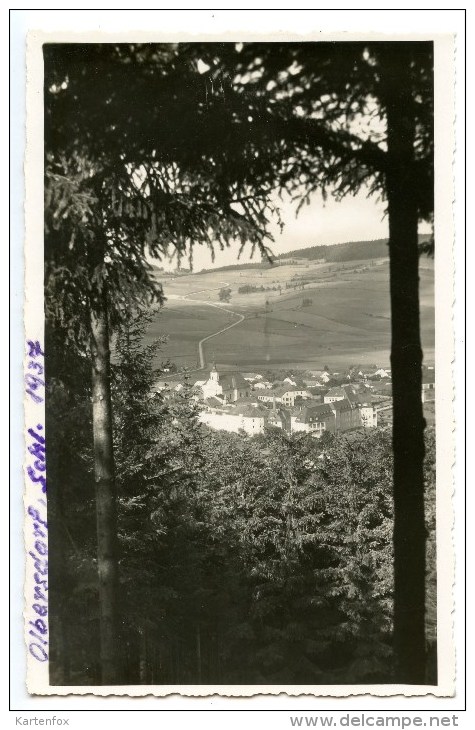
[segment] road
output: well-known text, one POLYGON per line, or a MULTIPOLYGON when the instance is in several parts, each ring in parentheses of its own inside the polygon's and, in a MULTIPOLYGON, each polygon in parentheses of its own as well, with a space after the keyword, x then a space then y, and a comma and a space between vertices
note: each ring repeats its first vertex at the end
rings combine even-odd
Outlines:
POLYGON ((194 370, 188 372, 195 372, 205 369, 206 363, 203 347, 204 343, 238 325, 246 318, 242 315, 232 310, 221 304, 204 300, 194 299, 190 300, 189 298, 197 294, 220 290, 221 288, 230 286, 228 282, 222 282, 220 286, 214 288, 201 290, 184 295, 168 295, 168 299, 186 300, 209 306, 214 307, 227 312, 237 317, 238 319, 227 326, 201 339, 198 343, 198 351, 200 366, 194 370))

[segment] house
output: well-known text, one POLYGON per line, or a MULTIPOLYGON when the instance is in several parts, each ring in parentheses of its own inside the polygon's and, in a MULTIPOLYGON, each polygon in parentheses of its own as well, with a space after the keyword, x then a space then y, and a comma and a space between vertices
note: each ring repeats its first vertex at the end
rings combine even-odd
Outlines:
POLYGON ((256 393, 251 392, 250 396, 248 397, 239 398, 237 401, 231 404, 235 407, 242 407, 247 406, 258 407, 263 408, 262 404, 258 400, 256 393))
POLYGON ((330 405, 320 404, 322 405, 309 406, 304 408, 297 413, 291 414, 291 433, 302 432, 310 433, 316 437, 320 437, 326 431, 335 432, 335 418, 334 413, 330 405))
POLYGON ((340 401, 335 401, 329 404, 335 416, 335 431, 337 432, 350 430, 358 428, 361 426, 361 419, 359 409, 354 405, 345 399, 340 401))
POLYGON ((240 373, 222 372, 218 372, 215 366, 213 366, 208 380, 201 387, 203 395, 205 399, 211 396, 222 396, 224 403, 235 402, 240 398, 249 397, 251 390, 250 384, 244 379, 240 373))
POLYGON ((308 399, 312 397, 311 393, 305 388, 301 388, 297 386, 283 387, 277 391, 281 400, 281 401, 284 406, 293 407, 297 398, 308 399))
POLYGON ((377 427, 377 410, 373 404, 369 402, 360 403, 359 408, 360 417, 363 428, 370 428, 377 427))
POLYGON ((432 368, 428 368, 423 370, 422 377, 422 403, 435 400, 435 370, 432 368))
POLYGON ((155 382, 154 389, 155 392, 160 392, 164 391, 177 392, 177 393, 183 390, 184 384, 175 380, 174 381, 170 380, 165 381, 163 380, 159 380, 155 382))
POLYGON ((373 393, 388 396, 392 396, 392 381, 385 380, 384 382, 379 383, 375 383, 373 387, 373 393))
POLYGON ((280 398, 276 396, 276 394, 274 390, 268 391, 264 392, 260 392, 257 396, 258 400, 263 403, 268 403, 272 404, 276 403, 280 403, 282 402, 280 398))
POLYGON ((258 390, 262 390, 271 389, 272 385, 269 381, 265 380, 261 380, 254 383, 253 384, 253 389, 258 390))
POLYGON ((423 390, 435 390, 435 370, 431 368, 423 371, 422 376, 422 386, 423 390))
POLYGON ((324 399, 324 403, 327 404, 332 403, 338 401, 344 400, 346 396, 345 390, 341 386, 337 386, 332 388, 325 394, 324 399))
POLYGON ((308 378, 303 378, 303 384, 308 387, 313 388, 323 388, 323 384, 318 380, 313 378, 312 379, 308 378))
POLYGON ((280 383, 283 385, 288 385, 299 388, 305 388, 305 383, 303 379, 295 376, 288 376, 280 383))
POLYGON ((337 397, 334 393, 331 397, 331 390, 326 394, 332 398, 328 404, 338 403, 338 407, 335 412, 337 430, 346 430, 362 426, 366 428, 376 427, 377 423, 377 413, 372 401, 365 387, 360 385, 349 384, 338 388, 330 389, 334 391, 343 391, 343 398, 337 397), (347 407, 346 409, 342 408, 344 403, 347 407), (348 406, 352 409, 350 414, 350 410, 348 406))
POLYGON ((247 381, 251 383, 255 382, 256 381, 263 380, 263 376, 261 374, 257 373, 248 372, 244 372, 243 374, 242 372, 242 377, 247 381))
POLYGON ((319 437, 325 432, 335 433, 358 429, 362 427, 369 428, 377 425, 377 414, 373 404, 366 401, 360 405, 346 398, 326 404, 311 405, 307 404, 296 406, 290 409, 281 409, 280 414, 284 430, 290 433, 304 432, 319 437))
POLYGON ((361 397, 357 392, 355 387, 349 385, 343 387, 345 394, 345 399, 354 406, 358 406, 360 401, 361 397))
POLYGON ((273 408, 268 414, 267 419, 267 426, 277 428, 284 430, 286 426, 286 421, 284 416, 282 412, 273 408))
POLYGON ((204 405, 210 408, 222 408, 225 404, 221 396, 211 396, 205 399, 204 400, 204 405))
POLYGON ((315 387, 308 387, 307 390, 310 395, 311 399, 317 402, 318 403, 323 403, 323 396, 319 388, 315 387))
POLYGON ((275 388, 270 391, 258 395, 258 399, 262 402, 277 403, 289 407, 293 407, 297 398, 310 399, 312 398, 312 394, 308 390, 294 386, 280 386, 282 387, 275 388))
POLYGON ((325 371, 319 370, 306 370, 305 373, 305 377, 310 377, 308 378, 316 379, 320 378, 322 374, 325 371))

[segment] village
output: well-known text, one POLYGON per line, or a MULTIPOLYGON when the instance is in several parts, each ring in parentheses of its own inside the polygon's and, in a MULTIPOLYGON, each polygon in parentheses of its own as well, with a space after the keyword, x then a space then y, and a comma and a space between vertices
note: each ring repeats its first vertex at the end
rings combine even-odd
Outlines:
MULTIPOLYGON (((167 393, 180 392, 186 387, 191 388, 192 397, 199 406, 199 421, 215 430, 246 434, 250 436, 262 434, 268 428, 281 429, 288 434, 307 433, 317 439, 325 433, 337 433, 374 428, 380 425, 390 425, 392 421, 392 392, 391 371, 381 367, 369 371, 350 369, 348 373, 332 372, 326 369, 306 371, 287 375, 281 379, 269 379, 264 373, 220 370, 213 364, 206 379, 192 379, 192 373, 172 374, 157 381, 155 390, 167 398, 167 393)), ((433 404, 435 400, 435 370, 429 366, 423 369, 422 402, 433 404)))

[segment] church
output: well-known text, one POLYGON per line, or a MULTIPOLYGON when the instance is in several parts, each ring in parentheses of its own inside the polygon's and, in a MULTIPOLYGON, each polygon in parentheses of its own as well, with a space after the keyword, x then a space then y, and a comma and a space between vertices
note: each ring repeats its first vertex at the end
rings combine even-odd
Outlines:
POLYGON ((209 379, 201 386, 203 393, 205 399, 213 396, 221 398, 224 403, 230 403, 250 396, 251 390, 249 383, 244 379, 240 373, 222 372, 218 372, 215 365, 210 372, 209 379))

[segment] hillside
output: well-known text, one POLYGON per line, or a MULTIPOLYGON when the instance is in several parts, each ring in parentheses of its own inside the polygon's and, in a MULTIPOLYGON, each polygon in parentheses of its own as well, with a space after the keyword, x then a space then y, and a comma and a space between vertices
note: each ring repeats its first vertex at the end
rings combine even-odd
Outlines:
MULTIPOLYGON (((377 364, 384 367, 389 366, 390 330, 389 265, 387 257, 327 263, 296 258, 294 262, 281 261, 276 266, 261 268, 242 266, 163 279, 166 303, 157 313, 147 335, 148 343, 163 334, 169 337, 156 361, 169 359, 179 368, 197 368, 199 364, 198 342, 202 342, 205 359, 226 368, 250 370, 266 367, 320 368, 324 362, 336 369, 345 368, 353 362, 377 364), (220 301, 219 292, 224 286, 232 291, 229 304, 220 301)), ((424 256, 420 260, 420 294, 422 338, 426 362, 434 360, 434 261, 424 256)))
MULTIPOLYGON (((388 239, 355 241, 331 245, 319 245, 301 249, 294 250, 277 256, 275 260, 289 259, 293 258, 311 260, 324 260, 327 262, 338 262, 370 259, 385 258, 389 256, 388 247, 388 239)), ((419 242, 422 243, 428 240, 430 236, 426 234, 419 236, 419 242)))

